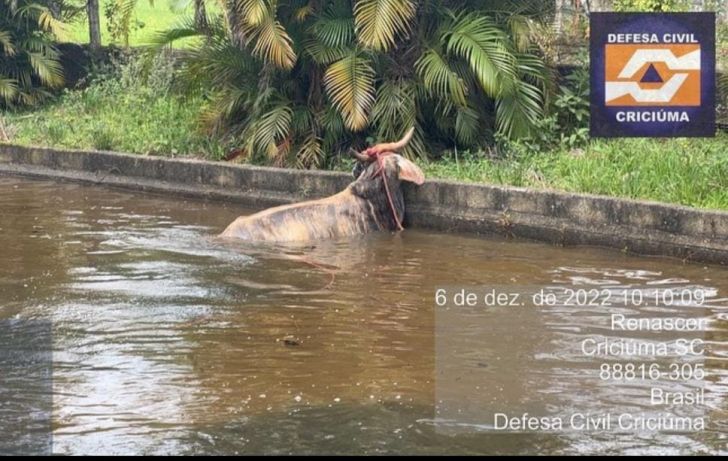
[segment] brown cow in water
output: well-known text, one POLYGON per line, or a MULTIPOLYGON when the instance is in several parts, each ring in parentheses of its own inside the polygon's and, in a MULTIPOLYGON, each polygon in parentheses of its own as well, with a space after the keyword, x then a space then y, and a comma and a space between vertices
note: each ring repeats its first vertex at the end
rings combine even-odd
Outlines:
POLYGON ((395 143, 379 144, 362 153, 352 153, 363 164, 363 170, 355 181, 340 193, 327 198, 272 208, 252 215, 238 218, 220 236, 224 238, 233 238, 261 242, 306 241, 355 235, 377 230, 398 230, 405 211, 401 180, 421 185, 425 180, 423 172, 414 164, 396 153, 406 146, 415 131, 411 129, 403 139, 395 143))

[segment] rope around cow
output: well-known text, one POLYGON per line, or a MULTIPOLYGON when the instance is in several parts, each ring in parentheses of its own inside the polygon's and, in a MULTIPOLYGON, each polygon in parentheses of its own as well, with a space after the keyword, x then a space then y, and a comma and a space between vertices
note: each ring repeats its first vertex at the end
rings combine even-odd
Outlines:
POLYGON ((378 165, 378 168, 371 178, 374 179, 381 174, 388 200, 398 231, 402 231, 404 229, 401 221, 397 214, 395 206, 389 189, 384 166, 384 158, 394 154, 393 152, 381 152, 370 149, 364 152, 371 160, 369 161, 376 161, 378 165))
POLYGON ((362 153, 358 152, 352 148, 350 151, 355 158, 363 162, 370 163, 376 161, 379 167, 372 177, 374 179, 381 174, 391 211, 397 227, 398 232, 404 230, 402 223, 397 213, 388 184, 384 164, 384 159, 389 156, 393 155, 402 149, 409 143, 413 136, 415 131, 414 127, 410 128, 402 139, 393 143, 381 143, 369 148, 362 153))

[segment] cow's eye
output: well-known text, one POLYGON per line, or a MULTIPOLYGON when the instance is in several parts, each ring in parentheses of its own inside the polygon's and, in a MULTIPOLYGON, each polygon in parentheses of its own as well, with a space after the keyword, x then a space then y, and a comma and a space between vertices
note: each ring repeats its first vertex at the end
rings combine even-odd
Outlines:
POLYGON ((365 166, 360 162, 356 162, 352 170, 352 174, 354 178, 354 179, 358 179, 363 172, 365 168, 365 166))

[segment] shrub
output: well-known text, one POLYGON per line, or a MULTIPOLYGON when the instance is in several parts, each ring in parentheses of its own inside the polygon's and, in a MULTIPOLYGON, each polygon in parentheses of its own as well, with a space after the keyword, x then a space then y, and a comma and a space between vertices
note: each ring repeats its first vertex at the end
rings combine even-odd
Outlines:
POLYGON ((183 38, 202 37, 185 60, 186 77, 195 88, 208 86, 215 101, 207 117, 213 130, 235 134, 242 148, 255 160, 303 167, 326 166, 338 152, 345 152, 351 144, 362 148, 367 137, 379 140, 399 139, 410 127, 416 126, 416 134, 405 155, 424 155, 439 144, 475 149, 491 141, 495 132, 510 140, 531 133, 543 116, 542 110, 551 75, 530 40, 531 19, 546 16, 552 6, 550 1, 529 2, 457 0, 436 1, 340 0, 326 2, 234 0, 227 3, 226 15, 209 21, 209 28, 197 28, 192 20, 158 37, 160 48, 183 38))
POLYGON ((497 138, 502 150, 515 153, 534 154, 556 150, 570 150, 582 147, 589 143, 590 96, 590 78, 588 60, 585 54, 579 56, 579 64, 570 71, 562 80, 555 96, 544 117, 536 123, 536 128, 531 135, 517 140, 509 140, 503 137, 497 138))
POLYGON ((175 156, 191 155, 216 159, 222 157, 227 150, 222 142, 208 138, 199 128, 198 120, 207 103, 201 95, 180 96, 174 90, 174 82, 171 70, 173 64, 168 57, 160 56, 149 64, 139 56, 132 54, 122 56, 109 66, 97 69, 90 77, 85 88, 78 90, 64 90, 57 100, 33 112, 17 111, 8 115, 7 122, 15 127, 16 134, 13 140, 20 143, 60 146, 74 148, 87 148, 175 156))
POLYGON ((689 0, 615 0, 614 5, 615 11, 636 12, 676 12, 689 10, 691 3, 689 0))
POLYGON ((35 104, 49 95, 49 90, 61 87, 64 82, 63 70, 59 61, 58 50, 52 45, 53 32, 60 30, 62 24, 55 19, 48 9, 45 0, 0 0, 0 64, 0 106, 27 105, 35 104))

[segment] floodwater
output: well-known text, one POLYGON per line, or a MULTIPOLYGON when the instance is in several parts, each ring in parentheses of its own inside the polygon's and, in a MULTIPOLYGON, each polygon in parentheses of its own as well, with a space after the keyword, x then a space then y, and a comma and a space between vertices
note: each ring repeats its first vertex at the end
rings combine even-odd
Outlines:
MULTIPOLYGON (((0 177, 0 320, 51 320, 53 328, 53 452, 59 454, 596 454, 688 454, 728 452, 727 351, 728 270, 657 258, 643 258, 601 249, 555 247, 474 236, 408 230, 400 234, 376 233, 355 239, 276 247, 216 241, 213 237, 245 210, 229 205, 46 181, 0 177), (695 318, 704 322, 702 331, 683 335, 703 340, 707 355, 699 359, 707 375, 699 382, 659 375, 655 380, 600 381, 600 365, 621 360, 585 356, 583 341, 676 339, 683 333, 611 330, 608 323, 613 312, 631 318, 695 318), (675 391, 704 389, 704 405, 668 405, 666 412, 704 416, 707 427, 698 431, 495 431, 491 413, 551 415, 652 412, 646 388, 656 386, 675 391), (498 306, 437 306, 437 289, 486 286, 525 296, 547 286, 648 294, 656 288, 702 292, 705 299, 658 305, 619 302, 596 306, 568 306, 562 295, 554 305, 498 306)), ((672 358, 659 360, 666 368, 672 358)))

